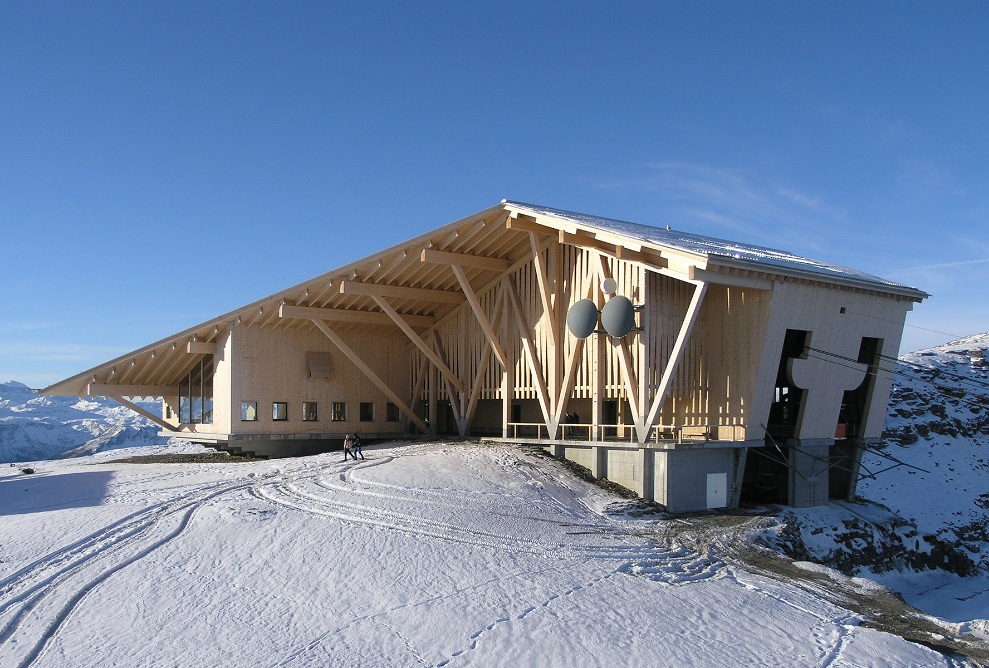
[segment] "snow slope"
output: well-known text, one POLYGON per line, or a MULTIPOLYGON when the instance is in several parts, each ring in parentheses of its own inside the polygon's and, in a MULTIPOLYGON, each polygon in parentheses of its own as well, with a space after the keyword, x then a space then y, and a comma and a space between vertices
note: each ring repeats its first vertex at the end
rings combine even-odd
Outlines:
MULTIPOLYGON (((146 444, 164 444, 168 439, 159 435, 160 428, 152 422, 119 404, 104 400, 90 400, 71 397, 41 397, 20 382, 0 383, 0 463, 38 460, 87 454, 114 448, 146 444)), ((158 404, 138 404, 150 411, 160 411, 158 404)))
POLYGON ((435 443, 368 446, 366 461, 343 463, 337 453, 273 462, 159 465, 110 463, 112 453, 41 463, 35 475, 0 475, 0 665, 9 666, 554 666, 957 666, 933 650, 860 625, 860 619, 806 591, 680 547, 661 545, 642 538, 652 521, 607 511, 616 499, 599 488, 572 477, 558 462, 505 445, 435 443))

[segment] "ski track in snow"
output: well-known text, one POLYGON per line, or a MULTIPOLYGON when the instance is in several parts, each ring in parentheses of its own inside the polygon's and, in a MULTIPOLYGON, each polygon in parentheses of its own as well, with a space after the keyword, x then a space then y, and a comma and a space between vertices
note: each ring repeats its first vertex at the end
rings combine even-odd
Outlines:
MULTIPOLYGON (((361 462, 288 463, 270 473, 249 472, 249 477, 206 482, 178 470, 172 474, 150 475, 142 479, 160 484, 143 486, 131 480, 115 481, 109 503, 144 503, 151 504, 35 560, 0 580, 0 665, 27 668, 41 659, 67 621, 93 591, 115 575, 182 536, 200 510, 226 495, 235 494, 304 515, 387 532, 466 545, 473 548, 542 559, 542 566, 515 569, 341 619, 327 627, 313 628, 262 660, 273 668, 320 664, 354 636, 393 637, 404 649, 405 665, 451 666, 489 659, 491 651, 519 632, 523 638, 584 606, 594 604, 594 587, 626 578, 643 578, 662 587, 680 587, 723 578, 773 603, 771 609, 792 609, 795 616, 812 620, 806 641, 814 646, 815 665, 825 667, 845 665, 844 654, 861 619, 776 582, 741 571, 719 559, 678 545, 659 545, 637 534, 623 519, 598 512, 583 501, 580 484, 550 466, 539 467, 502 451, 457 449, 467 466, 448 482, 429 468, 431 461, 412 458, 437 455, 435 446, 409 446, 394 457, 385 453, 361 462), (427 616, 437 605, 449 607, 502 590, 512 591, 535 578, 544 584, 502 606, 474 614, 454 645, 428 650, 401 621, 408 614, 427 616), (413 477, 424 470, 428 484, 396 484, 410 470, 413 477), (571 582, 560 576, 579 572, 584 576, 571 582), (487 470, 473 462, 486 457, 487 470)), ((225 476, 231 470, 213 469, 225 476)))
POLYGON ((60 627, 89 593, 117 572, 139 561, 167 543, 181 535, 197 511, 218 496, 249 487, 255 483, 211 485, 190 494, 183 494, 168 501, 159 502, 108 525, 101 530, 44 556, 0 581, 0 665, 26 667, 34 663, 57 634, 60 627))
MULTIPOLYGON (((321 649, 325 641, 360 623, 371 621, 384 625, 399 638, 421 665, 445 666, 476 649, 485 637, 506 623, 522 621, 551 607, 554 602, 568 598, 615 576, 643 577, 669 586, 689 584, 723 576, 728 566, 717 559, 703 556, 683 547, 662 547, 625 533, 616 523, 571 500, 570 505, 543 491, 538 470, 523 465, 505 466, 507 472, 538 489, 538 503, 519 504, 507 489, 500 491, 476 490, 434 490, 396 485, 373 480, 363 473, 393 461, 391 456, 349 464, 337 464, 304 475, 278 476, 250 489, 256 498, 299 512, 377 528, 505 552, 515 552, 566 561, 541 572, 570 569, 573 561, 599 560, 612 563, 610 572, 552 595, 537 604, 528 604, 512 615, 500 616, 470 635, 468 645, 452 653, 446 660, 431 664, 418 655, 405 637, 385 621, 384 616, 405 608, 421 606, 465 593, 462 589, 389 609, 372 616, 354 618, 344 625, 328 630, 273 666, 289 666, 307 654, 321 649), (544 523, 576 529, 565 534, 589 544, 579 546, 543 541, 531 537, 533 523, 544 523), (511 532, 495 533, 472 529, 473 524, 490 525, 492 516, 503 518, 511 532), (487 523, 472 517, 471 497, 484 497, 489 505, 483 506, 487 523), (439 520, 427 517, 429 510, 453 511, 439 520), (620 541, 627 544, 612 545, 600 544, 602 540, 620 541)), ((577 498, 564 479, 552 479, 577 498)), ((523 577, 533 574, 527 571, 516 576, 523 577)))

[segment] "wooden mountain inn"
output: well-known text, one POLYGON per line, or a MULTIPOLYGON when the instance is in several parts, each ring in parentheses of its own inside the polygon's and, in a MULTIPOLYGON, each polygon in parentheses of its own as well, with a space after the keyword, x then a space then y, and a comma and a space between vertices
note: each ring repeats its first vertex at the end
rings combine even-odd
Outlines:
POLYGON ((926 293, 860 272, 761 247, 505 200, 497 205, 223 315, 46 388, 43 395, 111 396, 158 423, 170 435, 196 442, 273 457, 316 453, 338 446, 344 434, 355 432, 372 439, 445 435, 485 437, 539 445, 676 512, 733 506, 743 501, 786 503, 803 508, 854 495, 862 451, 880 439, 892 382, 892 364, 885 360, 897 354, 906 314, 926 293), (162 415, 152 415, 131 402, 134 397, 161 397, 162 415))

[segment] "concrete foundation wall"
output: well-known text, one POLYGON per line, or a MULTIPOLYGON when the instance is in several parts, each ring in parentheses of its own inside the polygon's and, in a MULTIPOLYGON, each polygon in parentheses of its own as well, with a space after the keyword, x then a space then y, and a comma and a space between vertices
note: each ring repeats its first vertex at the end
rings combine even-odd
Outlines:
POLYGON ((643 456, 641 451, 636 449, 607 449, 605 461, 606 462, 604 476, 609 480, 633 491, 644 498, 651 498, 653 491, 644 489, 643 481, 643 456))
POLYGON ((666 452, 666 507, 671 512, 684 512, 721 507, 725 507, 729 504, 735 476, 736 451, 732 449, 687 449, 666 452), (727 485, 725 489, 725 503, 718 505, 709 505, 709 476, 724 474, 727 485))
POLYGON ((598 448, 593 447, 569 446, 563 447, 563 454, 564 458, 590 470, 592 474, 597 477, 601 474, 598 470, 598 448))

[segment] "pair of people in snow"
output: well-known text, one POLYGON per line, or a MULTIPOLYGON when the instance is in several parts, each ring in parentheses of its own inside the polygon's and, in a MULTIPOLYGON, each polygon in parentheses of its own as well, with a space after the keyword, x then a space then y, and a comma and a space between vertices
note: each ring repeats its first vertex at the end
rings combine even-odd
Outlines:
POLYGON ((358 454, 363 461, 365 458, 362 451, 362 443, 360 437, 356 434, 348 434, 344 440, 344 461, 347 461, 348 453, 356 462, 357 458, 358 454))

